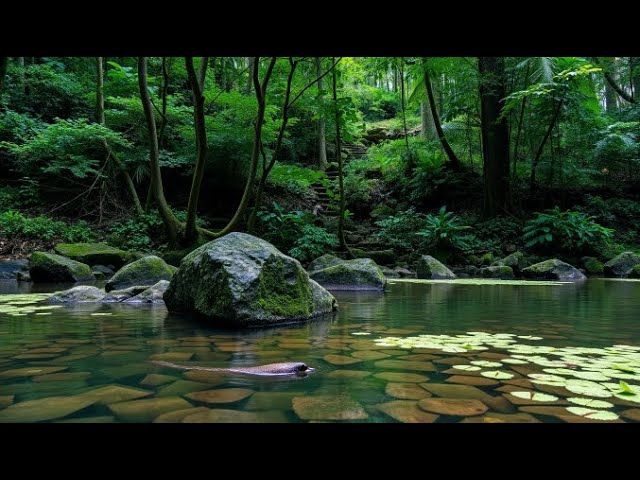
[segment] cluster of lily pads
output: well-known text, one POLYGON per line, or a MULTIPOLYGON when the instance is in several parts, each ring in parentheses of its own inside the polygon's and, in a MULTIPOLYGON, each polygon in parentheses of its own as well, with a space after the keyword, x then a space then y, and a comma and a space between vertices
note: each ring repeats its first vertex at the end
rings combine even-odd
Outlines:
MULTIPOLYGON (((491 348, 508 352, 508 356, 498 361, 476 360, 468 364, 452 365, 454 369, 470 372, 476 372, 485 377, 500 380, 513 379, 513 374, 499 368, 505 365, 535 365, 542 367, 540 373, 531 373, 527 375, 533 384, 561 387, 578 396, 565 399, 581 407, 566 407, 570 413, 595 420, 616 420, 619 416, 613 412, 601 410, 613 408, 614 404, 600 399, 615 397, 623 400, 640 403, 640 359, 640 346, 618 345, 603 348, 591 347, 560 347, 518 343, 523 340, 540 341, 543 337, 505 333, 468 332, 458 335, 420 335, 412 337, 387 337, 374 340, 378 346, 397 348, 418 348, 438 350, 449 353, 460 353, 487 350, 491 348)), ((509 394, 529 401, 552 402, 559 400, 555 396, 536 392, 518 391, 509 394)))
POLYGON ((6 295, 0 295, 0 314, 4 314, 12 316, 27 316, 28 314, 43 315, 49 315, 52 313, 47 311, 50 310, 63 307, 60 305, 39 305, 39 303, 48 298, 51 294, 10 294, 6 295))

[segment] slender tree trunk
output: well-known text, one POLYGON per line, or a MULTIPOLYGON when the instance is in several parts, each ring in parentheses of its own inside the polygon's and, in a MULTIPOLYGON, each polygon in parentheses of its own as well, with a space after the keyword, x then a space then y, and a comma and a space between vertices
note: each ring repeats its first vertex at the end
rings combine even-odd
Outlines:
MULTIPOLYGON (((326 148, 326 131, 325 133, 326 125, 323 110, 320 114, 317 124, 318 161, 317 165, 320 170, 326 170, 328 164, 326 148)), ((317 101, 320 106, 323 102, 323 83, 322 78, 318 82, 318 92, 317 101)), ((322 57, 316 57, 315 60, 317 78, 322 75, 322 57)))
POLYGON ((234 230, 241 221, 245 214, 251 195, 254 190, 257 174, 257 170, 262 149, 262 131, 264 120, 266 105, 266 94, 269 81, 276 62, 276 57, 272 57, 261 85, 259 78, 259 57, 255 57, 254 62, 255 66, 253 80, 255 93, 258 103, 258 111, 254 129, 254 139, 251 160, 251 165, 249 175, 241 201, 233 217, 225 228, 213 235, 216 238, 227 234, 234 230))
POLYGON ((630 57, 629 61, 630 65, 630 77, 631 83, 633 90, 633 97, 635 101, 640 95, 640 57, 630 57))
MULTIPOLYGON (((617 110, 618 104, 617 106, 618 95, 614 89, 608 81, 604 81, 605 91, 605 109, 607 113, 612 113, 617 110)), ((609 73, 612 79, 617 82, 617 71, 615 62, 615 58, 612 58, 608 64, 609 73)))
MULTIPOLYGON (((344 231, 345 212, 346 206, 344 191, 344 181, 343 164, 341 148, 342 147, 341 136, 341 114, 337 97, 337 79, 336 68, 333 69, 332 76, 332 88, 335 113, 336 135, 336 154, 338 166, 339 194, 338 230, 339 248, 343 251, 349 252, 350 251, 346 243, 344 231)), ((335 57, 334 62, 335 65, 335 57)))
POLYGON ((536 170, 544 149, 544 147, 552 132, 555 125, 559 118, 563 102, 562 100, 557 102, 551 121, 547 130, 538 148, 532 164, 529 189, 531 195, 534 193, 536 185, 536 170))
POLYGON ((7 72, 8 64, 8 57, 0 57, 0 91, 1 93, 4 87, 5 77, 7 72))
MULTIPOLYGON (((524 116, 526 108, 526 102, 527 98, 524 97, 521 103, 516 133, 515 144, 513 152, 512 163, 512 175, 514 179, 518 170, 516 170, 519 151, 520 141, 524 123, 524 116)), ((530 67, 530 63, 527 64, 524 81, 524 88, 527 88, 529 83, 530 67)))
POLYGON ((162 101, 161 110, 162 111, 161 118, 161 122, 159 130, 158 138, 158 142, 159 148, 162 148, 163 146, 164 135, 167 123, 167 118, 166 114, 167 110, 167 100, 169 80, 169 73, 167 63, 167 57, 162 57, 162 76, 163 78, 161 90, 161 103, 162 101))
MULTIPOLYGON (((634 97, 630 95, 626 92, 619 86, 614 78, 610 72, 605 67, 602 71, 605 78, 609 85, 621 98, 630 103, 635 103, 634 97)), ((597 57, 593 57, 596 64, 600 63, 597 57)))
MULTIPOLYGON (((196 221, 197 213, 197 209, 205 167, 207 151, 207 137, 205 125, 204 102, 205 101, 202 88, 204 84, 204 76, 196 77, 196 73, 194 67, 192 57, 185 57, 185 62, 189 80, 192 91, 194 107, 194 125, 196 141, 196 147, 197 153, 190 194, 188 203, 185 230, 185 243, 195 242, 197 236, 196 221)), ((202 59, 200 73, 206 70, 207 57, 202 59)))
MULTIPOLYGON (((137 214, 143 213, 139 198, 132 179, 125 167, 116 154, 109 145, 106 140, 103 140, 103 144, 108 156, 107 160, 111 158, 124 177, 127 189, 132 199, 137 214)), ((103 57, 96 57, 96 122, 105 126, 104 99, 104 78, 103 57)))
POLYGON ((198 78, 197 76, 200 91, 203 92, 205 88, 206 76, 209 61, 209 57, 202 57, 201 62, 199 67, 198 78))
POLYGON ((105 124, 104 101, 104 76, 103 61, 103 57, 96 57, 96 69, 97 73, 96 92, 96 119, 97 123, 101 124, 105 124))
MULTIPOLYGON (((401 97, 401 109, 403 125, 403 132, 405 141, 405 145, 407 150, 409 149, 409 145, 407 129, 406 115, 405 94, 404 75, 404 71, 402 62, 399 68, 395 68, 399 73, 398 78, 400 83, 401 97)), ((405 60, 401 59, 401 62, 405 60)))
POLYGON ((438 138, 431 110, 428 100, 429 99, 425 99, 425 101, 421 102, 421 110, 422 130, 421 128, 422 137, 426 140, 434 140, 438 138))
POLYGON ((437 135, 446 154, 452 167, 455 171, 459 171, 461 168, 461 163, 445 137, 440 121, 436 106, 431 80, 427 69, 425 68, 424 73, 425 85, 427 92, 429 104, 437 135))
POLYGON ((508 211, 510 207, 509 142, 509 131, 506 117, 501 115, 504 106, 505 90, 505 74, 504 57, 479 57, 481 116, 483 142, 484 178, 484 194, 483 215, 486 219, 494 217, 502 211, 508 211))
POLYGON ((246 57, 246 61, 248 68, 248 73, 247 80, 245 88, 245 94, 250 96, 252 89, 253 75, 253 71, 255 67, 254 61, 254 57, 246 57))
POLYGON ((147 78, 147 57, 138 57, 138 79, 140 95, 146 121, 148 138, 149 142, 150 157, 151 184, 154 200, 164 224, 170 246, 174 248, 177 244, 178 234, 181 226, 171 210, 165 198, 164 193, 159 158, 159 152, 158 139, 154 114, 151 100, 148 89, 147 78))

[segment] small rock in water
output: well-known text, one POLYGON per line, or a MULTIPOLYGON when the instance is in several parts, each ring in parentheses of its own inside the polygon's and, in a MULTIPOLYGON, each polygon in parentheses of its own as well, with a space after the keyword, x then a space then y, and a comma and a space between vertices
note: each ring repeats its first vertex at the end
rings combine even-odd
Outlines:
POLYGON ((0 396, 0 409, 1 409, 5 408, 13 404, 15 396, 13 395, 2 395, 4 396, 0 396))
POLYGON ((433 423, 438 419, 438 415, 426 412, 422 410, 418 407, 418 402, 407 400, 397 400, 389 402, 375 405, 376 408, 390 417, 402 423, 433 423))
POLYGON ((186 395, 187 398, 194 401, 209 404, 233 403, 238 402, 252 395, 254 391, 249 389, 239 388, 227 388, 225 389, 221 389, 201 391, 192 393, 186 395))
POLYGON ((186 380, 177 380, 172 383, 161 388, 157 394, 158 397, 177 396, 181 396, 193 392, 205 390, 211 388, 211 384, 186 380))
POLYGON ((150 386, 154 387, 166 384, 177 380, 177 377, 172 376, 168 375, 154 374, 148 374, 140 383, 141 385, 150 386))
POLYGON ((494 386, 499 385, 499 381, 479 376, 459 375, 455 375, 448 377, 446 381, 450 383, 466 385, 475 386, 494 386))
POLYGON ((159 415, 152 423, 180 423, 185 418, 191 415, 199 413, 207 412, 210 410, 205 407, 194 407, 181 410, 177 410, 159 415))
POLYGON ((368 350, 363 350, 359 351, 352 352, 353 357, 364 360, 377 360, 390 357, 390 355, 380 352, 368 350))
POLYGON ((115 403, 108 406, 111 411, 120 419, 129 422, 149 423, 161 414, 177 410, 182 410, 192 407, 190 403, 183 399, 178 397, 164 397, 162 398, 155 398, 115 403))
POLYGON ((467 417, 472 416, 481 415, 487 412, 488 408, 485 404, 478 400, 470 399, 431 398, 419 400, 418 407, 425 411, 442 415, 459 416, 467 417))
POLYGON ((27 401, 12 405, 0 411, 0 423, 15 423, 36 422, 56 419, 64 417, 81 410, 95 403, 95 399, 79 396, 66 397, 60 396, 27 401))
POLYGON ((293 408, 297 416, 304 420, 355 420, 368 418, 368 415, 360 403, 345 395, 320 395, 316 396, 306 396, 294 397, 292 401, 293 408))
POLYGON ((331 354, 323 356, 323 359, 329 363, 336 365, 348 365, 358 363, 363 361, 363 360, 355 358, 342 355, 331 354))
POLYGON ((183 374, 183 377, 187 379, 193 381, 209 383, 209 387, 213 386, 222 385, 228 381, 228 377, 224 373, 220 372, 216 372, 200 371, 195 370, 191 371, 188 371, 183 374))
POLYGON ((57 372, 63 371, 68 369, 68 367, 25 367, 21 368, 13 369, 0 372, 0 378, 10 378, 31 377, 40 375, 44 375, 57 372))
POLYGON ((398 399, 409 400, 418 400, 432 396, 431 394, 415 383, 388 383, 385 390, 387 394, 398 399))
POLYGON ((117 385, 108 385, 82 393, 82 396, 93 399, 97 405, 108 405, 113 403, 132 400, 149 396, 153 394, 153 392, 145 390, 117 385))
POLYGON ((290 410, 292 407, 292 400, 294 397, 304 395, 299 392, 256 392, 250 398, 245 407, 246 410, 290 410))
POLYGON ((391 382, 408 383, 418 383, 425 382, 429 381, 429 377, 423 375, 411 373, 389 372, 381 372, 373 375, 375 376, 373 377, 383 380, 391 382))
POLYGON ((84 380, 91 376, 91 372, 66 372, 62 373, 56 373, 45 375, 33 377, 33 381, 38 383, 43 382, 66 381, 80 380, 84 380))

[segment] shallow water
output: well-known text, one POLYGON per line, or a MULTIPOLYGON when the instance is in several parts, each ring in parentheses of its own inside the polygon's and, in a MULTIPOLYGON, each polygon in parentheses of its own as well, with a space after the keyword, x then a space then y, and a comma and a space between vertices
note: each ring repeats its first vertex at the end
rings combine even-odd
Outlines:
MULTIPOLYGON (((563 347, 610 347, 614 345, 640 346, 640 283, 595 279, 579 284, 532 286, 392 283, 386 293, 334 292, 341 307, 335 318, 301 325, 246 331, 232 331, 213 328, 184 315, 169 314, 162 306, 88 305, 41 310, 16 316, 0 312, 0 422, 148 422, 155 421, 220 422, 303 422, 310 421, 403 422, 599 422, 585 413, 573 414, 566 407, 578 407, 565 398, 582 397, 556 385, 534 384, 529 376, 549 367, 531 362, 470 370, 451 368, 480 360, 494 362, 511 357, 506 345, 485 345, 486 350, 443 351, 436 346, 405 348, 381 342, 381 338, 411 339, 421 335, 462 335, 470 331, 535 337, 531 340, 509 337, 520 345, 563 347), (264 377, 177 370, 148 363, 154 359, 219 368, 302 360, 317 370, 307 377, 264 377), (546 393, 557 400, 543 402, 509 395, 509 391, 546 393), (481 374, 494 371, 505 373, 511 378, 490 378, 481 374)), ((606 410, 623 422, 640 421, 640 403, 621 395, 599 399, 613 404, 606 410)), ((0 281, 0 305, 8 300, 3 294, 27 293, 28 287, 0 281)), ((634 390, 640 381, 623 369, 622 377, 634 390)), ((37 286, 39 292, 59 290, 59 286, 37 286)), ((589 360, 599 355, 594 351, 581 353, 589 360)), ((549 354, 548 362, 559 361, 549 354)))

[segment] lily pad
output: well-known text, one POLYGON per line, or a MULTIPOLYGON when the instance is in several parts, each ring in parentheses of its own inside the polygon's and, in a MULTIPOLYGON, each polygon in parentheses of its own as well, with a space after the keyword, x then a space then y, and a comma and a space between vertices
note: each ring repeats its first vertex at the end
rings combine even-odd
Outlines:
POLYGON ((487 361, 481 360, 477 360, 475 361, 471 361, 470 363, 477 366, 481 367, 494 368, 501 367, 503 363, 497 362, 487 361))
POLYGON ((514 376, 515 375, 504 372, 498 371, 486 371, 481 373, 482 376, 498 380, 510 379, 514 377, 514 376))
POLYGON ((517 398, 530 401, 541 402, 554 402, 559 400, 559 398, 552 395, 542 393, 525 391, 513 391, 508 394, 517 398))
POLYGON ((593 409, 606 408, 612 408, 615 406, 611 403, 606 401, 588 398, 578 397, 570 397, 566 399, 572 403, 585 407, 593 409))
POLYGON ((587 408, 577 407, 566 407, 567 411, 576 415, 585 417, 586 418, 594 420, 606 421, 610 421, 619 419, 619 417, 616 413, 607 411, 597 410, 587 408))
POLYGON ((478 366, 474 365, 453 365, 452 368, 455 369, 463 371, 479 371, 482 369, 478 366))

